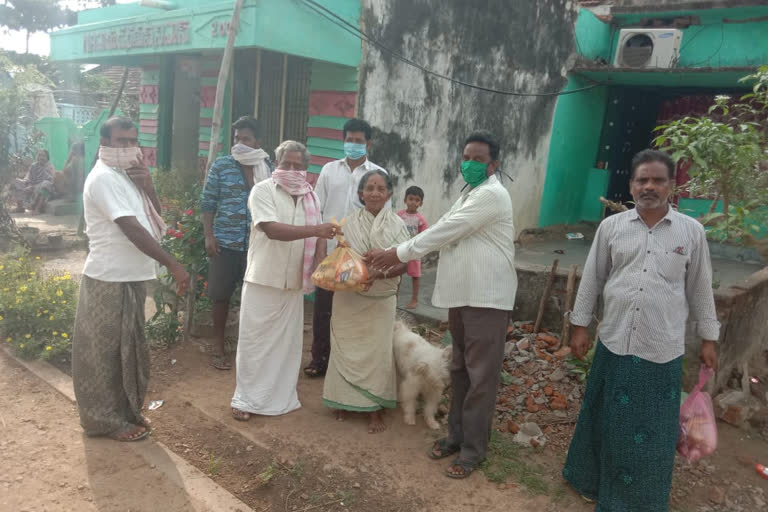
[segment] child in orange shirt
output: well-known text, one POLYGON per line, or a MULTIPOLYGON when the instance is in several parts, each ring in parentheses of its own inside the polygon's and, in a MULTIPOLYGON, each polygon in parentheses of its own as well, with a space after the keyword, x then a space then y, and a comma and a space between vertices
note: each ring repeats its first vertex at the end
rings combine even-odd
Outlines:
MULTIPOLYGON (((422 214, 417 211, 423 205, 424 192, 419 186, 410 186, 405 193, 405 199, 406 209, 398 211, 398 215, 402 218, 406 225, 412 238, 428 228, 426 221, 422 214)), ((421 274, 421 260, 413 260, 408 263, 407 273, 412 279, 412 301, 405 307, 412 310, 418 305, 419 281, 421 274)))

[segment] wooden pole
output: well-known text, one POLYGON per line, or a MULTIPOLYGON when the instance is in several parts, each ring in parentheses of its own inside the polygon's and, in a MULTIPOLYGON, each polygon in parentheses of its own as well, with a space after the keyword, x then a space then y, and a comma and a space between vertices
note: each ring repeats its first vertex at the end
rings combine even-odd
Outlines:
MULTIPOLYGON (((108 119, 112 117, 116 111, 125 87, 129 73, 129 67, 125 65, 120 85, 110 108, 107 118, 108 119)), ((78 236, 82 236, 84 232, 85 226, 84 212, 81 207, 81 211, 78 228, 78 236)), ((95 155, 90 168, 94 167, 98 159, 98 151, 95 155)), ((83 180, 85 177, 85 169, 83 169, 83 180)))
POLYGON ((558 259, 555 259, 552 266, 544 292, 541 299, 536 321, 534 327, 533 334, 538 334, 540 330, 542 320, 547 302, 550 296, 559 261, 558 259))
MULTIPOLYGON (((239 26, 240 14, 244 0, 235 0, 231 22, 228 31, 227 39, 217 81, 214 108, 212 116, 211 135, 208 159, 204 171, 204 177, 212 165, 218 153, 218 144, 222 121, 222 108, 233 57, 235 37, 239 26)), ((189 341, 194 323, 194 317, 196 302, 196 284, 195 275, 191 273, 189 290, 186 300, 183 327, 183 342, 185 343, 189 341)))
POLYGON ((285 122, 286 114, 285 110, 286 104, 287 82, 287 55, 283 55, 282 75, 281 94, 280 124, 280 137, 278 144, 282 143, 285 137, 285 122))
POLYGON ((218 152, 219 135, 220 135, 222 120, 222 109, 224 97, 233 55, 235 38, 239 25, 240 14, 244 0, 235 0, 233 11, 232 19, 229 27, 227 40, 223 55, 217 82, 213 114, 212 113, 211 136, 208 159, 205 169, 206 174, 215 159, 218 152))
POLYGON ((575 283, 578 265, 572 265, 569 272, 566 291, 566 302, 565 307, 566 311, 564 315, 562 331, 560 341, 560 347, 564 346, 568 346, 570 330, 570 317, 573 305, 572 305, 575 288, 575 283))

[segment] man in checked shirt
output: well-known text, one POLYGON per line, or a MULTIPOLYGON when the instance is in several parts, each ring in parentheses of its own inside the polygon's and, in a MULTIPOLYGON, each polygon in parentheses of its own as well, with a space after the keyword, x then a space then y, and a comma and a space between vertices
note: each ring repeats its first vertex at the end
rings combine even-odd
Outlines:
POLYGON ((675 164, 666 153, 646 149, 633 157, 630 189, 636 208, 606 218, 598 228, 585 267, 571 319, 572 329, 571 346, 575 357, 582 359, 590 347, 588 331, 598 297, 603 296, 604 313, 582 407, 563 473, 571 485, 587 499, 597 501, 599 511, 654 512, 667 511, 678 431, 682 366, 686 322, 690 313, 702 342, 700 356, 702 363, 712 368, 718 365, 715 344, 719 334, 713 295, 711 262, 704 228, 698 221, 671 209, 669 199, 673 190, 675 164))

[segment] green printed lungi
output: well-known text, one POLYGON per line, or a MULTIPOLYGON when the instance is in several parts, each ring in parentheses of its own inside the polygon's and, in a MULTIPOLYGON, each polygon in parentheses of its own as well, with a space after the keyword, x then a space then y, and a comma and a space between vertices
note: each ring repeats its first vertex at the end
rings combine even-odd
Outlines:
POLYGON ((586 389, 584 400, 562 475, 579 493, 597 502, 596 512, 667 512, 678 431, 682 369, 682 356, 662 365, 633 356, 618 356, 609 351, 602 343, 598 342, 586 389))

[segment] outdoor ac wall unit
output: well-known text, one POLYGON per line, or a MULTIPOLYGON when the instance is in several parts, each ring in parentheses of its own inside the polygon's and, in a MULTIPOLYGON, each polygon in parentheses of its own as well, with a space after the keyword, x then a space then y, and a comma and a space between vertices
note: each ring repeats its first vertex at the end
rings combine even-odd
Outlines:
POLYGON ((636 69, 655 68, 670 68, 675 66, 678 62, 682 37, 682 31, 677 29, 621 29, 619 35, 614 62, 615 67, 636 69))

